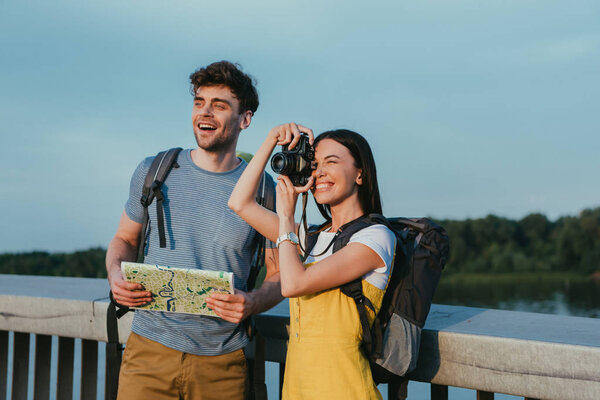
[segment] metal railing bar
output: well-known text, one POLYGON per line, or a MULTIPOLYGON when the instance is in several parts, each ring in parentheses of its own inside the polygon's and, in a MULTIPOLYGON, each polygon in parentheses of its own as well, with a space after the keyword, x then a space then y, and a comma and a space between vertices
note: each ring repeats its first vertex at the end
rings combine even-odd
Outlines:
POLYGON ((8 331, 0 330, 0 399, 6 399, 7 392, 8 370, 8 355, 9 335, 8 331))
POLYGON ((13 351, 13 369, 12 392, 12 400, 26 400, 27 398, 28 377, 29 365, 29 354, 30 334, 28 333, 14 332, 13 351))
POLYGON ((57 379, 57 400, 72 400, 73 396, 73 377, 74 355, 74 338, 59 337, 58 342, 58 356, 57 379))
POLYGON ((48 335, 35 335, 35 349, 34 372, 34 377, 33 396, 34 400, 48 400, 50 396, 50 382, 51 360, 52 337, 48 335))
POLYGON ((407 400, 407 389, 408 381, 403 378, 398 377, 391 379, 387 386, 388 392, 388 400, 407 400))
POLYGON ((278 389, 279 395, 279 400, 282 400, 282 393, 284 377, 285 367, 285 363, 279 363, 279 391, 278 389))
POLYGON ((494 393, 492 392, 483 391, 477 390, 477 400, 494 400, 494 393))
MULTIPOLYGON (((112 382, 110 382, 111 372, 109 369, 109 357, 108 346, 109 345, 105 346, 105 351, 103 356, 104 358, 105 369, 104 370, 104 400, 112 400, 112 394, 110 389, 112 388, 112 382)), ((114 384, 118 386, 118 381, 114 384)))
POLYGON ((83 339, 81 343, 81 371, 80 394, 82 399, 91 399, 96 398, 97 387, 98 359, 98 342, 90 340, 83 339))
POLYGON ((443 385, 431 384, 431 400, 448 400, 448 386, 443 385))

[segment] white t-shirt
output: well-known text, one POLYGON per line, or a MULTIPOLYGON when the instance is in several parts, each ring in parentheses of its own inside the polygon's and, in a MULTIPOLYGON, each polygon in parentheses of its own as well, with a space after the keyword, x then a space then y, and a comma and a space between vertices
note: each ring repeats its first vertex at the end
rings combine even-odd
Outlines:
MULTIPOLYGON (((361 243, 367 246, 377 253, 384 262, 384 266, 373 270, 364 275, 363 278, 376 287, 383 290, 386 286, 393 261, 396 245, 396 238, 393 232, 387 226, 380 224, 376 224, 363 229, 353 234, 348 243, 361 243)), ((320 255, 327 247, 335 236, 335 232, 323 231, 319 233, 316 244, 304 263, 313 263, 319 261, 329 256, 333 253, 333 246, 330 246, 328 250, 324 254, 320 255), (314 254, 319 255, 314 258, 314 254)), ((304 230, 300 229, 301 237, 304 230)))

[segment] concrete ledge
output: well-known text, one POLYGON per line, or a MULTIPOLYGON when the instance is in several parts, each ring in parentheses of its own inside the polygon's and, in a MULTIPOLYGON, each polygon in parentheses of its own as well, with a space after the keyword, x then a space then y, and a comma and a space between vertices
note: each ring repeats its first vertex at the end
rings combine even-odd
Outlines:
MULTIPOLYGON (((411 374, 410 379, 444 385, 543 399, 600 399, 600 319, 574 317, 439 305, 434 305, 423 334, 418 369, 411 374)), ((0 330, 26 332, 106 341, 106 316, 108 285, 104 279, 61 278, 32 276, 0 275, 0 330)), ((266 339, 267 361, 284 362, 289 320, 286 304, 282 303, 268 312, 256 317, 256 327, 266 339)), ((123 343, 128 336, 132 315, 128 314, 119 323, 120 339, 123 343)))
POLYGON ((557 344, 487 336, 428 331, 423 339, 418 369, 411 375, 411 379, 431 382, 442 385, 462 387, 498 393, 503 393, 534 398, 551 399, 600 399, 600 349, 584 346, 557 344))
POLYGON ((445 385, 544 399, 600 399, 600 319, 561 316, 543 314, 436 305, 430 314, 423 337, 418 367, 411 375, 411 379, 445 385))
MULTIPOLYGON (((78 338, 107 342, 106 327, 106 313, 109 302, 108 296, 109 290, 108 282, 104 279, 47 277, 41 276, 11 275, 0 275, 0 330, 23 332, 78 338)), ((133 314, 129 313, 119 320, 119 336, 121 341, 125 342, 129 334, 133 314)))

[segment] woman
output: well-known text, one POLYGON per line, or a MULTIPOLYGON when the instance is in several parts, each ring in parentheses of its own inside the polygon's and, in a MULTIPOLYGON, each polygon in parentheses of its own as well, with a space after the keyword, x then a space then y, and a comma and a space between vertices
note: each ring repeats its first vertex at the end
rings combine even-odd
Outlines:
MULTIPOLYGON (((229 201, 229 206, 259 232, 272 241, 278 239, 280 274, 282 295, 290 298, 290 335, 283 391, 284 399, 381 399, 380 395, 372 379, 368 362, 360 350, 362 330, 354 301, 340 292, 339 286, 362 276, 363 292, 379 310, 391 267, 395 246, 395 235, 385 225, 373 225, 354 234, 346 246, 333 254, 329 244, 340 227, 365 214, 382 213, 374 161, 369 145, 363 137, 353 131, 341 130, 325 132, 313 140, 312 130, 290 122, 273 129, 240 178, 229 201), (276 192, 276 215, 255 202, 256 192, 262 172, 275 146, 287 144, 292 149, 297 143, 302 132, 307 133, 315 148, 315 169, 307 184, 302 187, 294 187, 287 176, 279 176, 276 192), (299 231, 294 216, 298 194, 311 190, 318 205, 331 219, 329 228, 320 232, 315 246, 303 265, 294 233, 299 231)), ((375 313, 369 315, 371 324, 375 313)))

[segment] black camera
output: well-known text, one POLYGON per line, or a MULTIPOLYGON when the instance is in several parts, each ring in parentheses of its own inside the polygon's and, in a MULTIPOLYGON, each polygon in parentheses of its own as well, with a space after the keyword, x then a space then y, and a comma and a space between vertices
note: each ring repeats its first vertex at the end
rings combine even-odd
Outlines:
POLYGON ((291 150, 288 149, 288 145, 283 145, 281 152, 275 153, 271 159, 271 167, 274 172, 283 175, 287 175, 290 179, 294 186, 304 186, 308 181, 312 173, 313 168, 314 150, 312 146, 309 142, 309 136, 303 133, 295 147, 291 150))

